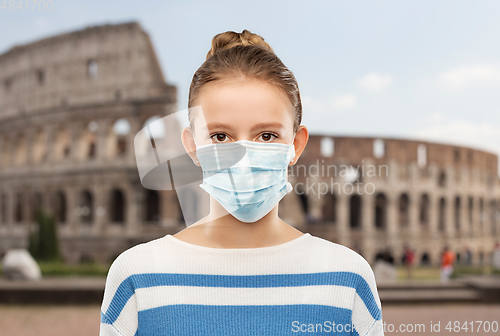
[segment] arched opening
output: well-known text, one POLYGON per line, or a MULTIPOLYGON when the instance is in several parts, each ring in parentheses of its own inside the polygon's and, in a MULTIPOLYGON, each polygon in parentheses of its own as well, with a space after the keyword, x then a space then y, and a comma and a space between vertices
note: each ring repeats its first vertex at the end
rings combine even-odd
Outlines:
POLYGON ((93 197, 91 193, 87 190, 80 193, 79 211, 78 212, 79 216, 82 223, 92 223, 94 219, 93 201, 93 197))
POLYGON ((491 231, 492 235, 496 235, 497 231, 497 204, 495 200, 491 200, 490 205, 490 215, 491 227, 491 231))
POLYGON ((445 171, 441 171, 439 174, 438 181, 438 186, 442 187, 446 187, 446 175, 445 171))
POLYGON ((381 158, 385 156, 385 144, 384 140, 380 139, 377 139, 373 141, 373 154, 375 158, 381 158))
POLYGON ((110 208, 110 219, 112 222, 119 223, 123 223, 125 220, 125 199, 122 191, 118 189, 115 189, 111 191, 110 208))
POLYGON ((425 265, 427 266, 431 264, 431 258, 428 252, 424 252, 421 257, 420 263, 422 264, 420 265, 425 265))
POLYGON ((125 155, 128 149, 127 146, 127 136, 130 134, 131 128, 130 122, 124 118, 116 120, 112 127, 110 137, 110 156, 114 157, 115 156, 121 156, 125 155))
POLYGON ((54 143, 54 156, 56 160, 58 160, 69 157, 71 150, 71 143, 70 134, 67 128, 66 127, 62 127, 57 131, 56 138, 56 139, 54 143))
POLYGON ((33 157, 34 163, 39 163, 45 161, 47 155, 46 142, 47 136, 44 130, 39 130, 35 136, 33 144, 33 157))
POLYGON ((1 223, 6 224, 7 222, 7 197, 5 194, 1 194, 0 197, 0 219, 1 223))
POLYGON ((92 159, 96 157, 97 153, 97 131, 100 125, 95 121, 90 121, 87 125, 83 131, 81 137, 81 159, 92 159))
POLYGON ((40 193, 36 193, 33 195, 32 202, 32 208, 31 206, 32 214, 31 212, 32 219, 31 217, 32 222, 36 222, 37 220, 37 216, 39 211, 42 210, 42 197, 40 193))
POLYGON ((65 223, 66 221, 66 211, 67 213, 66 197, 64 193, 60 191, 55 194, 54 199, 54 207, 53 212, 54 210, 55 217, 58 223, 65 223))
POLYGON ((387 228, 387 198, 384 193, 380 193, 376 195, 375 202, 375 226, 377 229, 384 230, 387 228))
POLYGON ((409 203, 410 201, 408 195, 404 193, 400 195, 398 204, 399 214, 399 225, 402 227, 408 227, 409 225, 409 203))
POLYGON ((16 146, 15 159, 15 165, 22 166, 20 165, 25 165, 27 161, 27 151, 26 138, 22 133, 18 138, 16 146))
POLYGON ((354 229, 358 229, 361 228, 361 217, 362 201, 360 196, 358 195, 352 195, 350 199, 350 228, 354 229))
POLYGON ((334 140, 330 137, 324 137, 321 139, 320 146, 320 152, 323 157, 332 157, 334 153, 334 140))
POLYGON ((420 201, 419 221, 422 226, 428 226, 429 222, 429 210, 430 202, 429 198, 427 194, 422 194, 420 201))
POLYGON ((458 197, 455 197, 454 211, 454 216, 455 228, 457 231, 457 233, 460 229, 460 216, 461 204, 461 200, 460 196, 456 196, 458 197))
POLYGON ((419 168, 423 168, 426 167, 427 163, 427 150, 426 145, 422 144, 419 144, 417 148, 417 164, 419 168))
POLYGON ((97 76, 98 72, 98 63, 96 59, 89 59, 87 63, 87 74, 89 78, 93 78, 97 76))
POLYGON ((445 230, 445 221, 446 205, 446 201, 444 198, 440 198, 439 202, 438 223, 438 229, 440 232, 444 232, 445 230))
POLYGON ((329 222, 334 223, 336 222, 337 212, 337 201, 336 197, 334 193, 328 193, 324 195, 324 200, 322 212, 323 220, 325 222, 329 222))
POLYGON ((483 198, 480 198, 479 201, 479 223, 481 234, 483 233, 485 216, 484 203, 484 202, 483 198))
POLYGON ((473 197, 470 196, 469 199, 468 206, 468 210, 469 228, 469 232, 471 232, 472 234, 473 224, 473 214, 474 202, 473 197))
POLYGON ((8 138, 4 138, 3 143, 1 155, 1 164, 3 167, 7 167, 10 166, 11 162, 11 149, 12 145, 10 140, 8 138))
POLYGON ((16 195, 15 201, 14 212, 14 220, 16 223, 20 223, 22 222, 24 218, 23 214, 24 210, 24 198, 21 192, 16 195))
POLYGON ((147 190, 145 200, 145 221, 150 222, 159 222, 160 218, 160 199, 159 194, 157 191, 153 190, 147 190))

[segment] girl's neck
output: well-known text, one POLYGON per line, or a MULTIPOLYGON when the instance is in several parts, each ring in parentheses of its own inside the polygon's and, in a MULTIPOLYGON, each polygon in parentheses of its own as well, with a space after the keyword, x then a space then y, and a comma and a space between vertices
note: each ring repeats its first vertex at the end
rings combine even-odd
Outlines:
POLYGON ((245 223, 238 220, 230 214, 220 217, 214 218, 213 212, 195 224, 175 235, 175 237, 190 243, 202 246, 221 248, 255 248, 272 246, 285 243, 302 235, 303 233, 287 224, 278 217, 278 205, 265 216, 256 222, 250 223, 245 223))

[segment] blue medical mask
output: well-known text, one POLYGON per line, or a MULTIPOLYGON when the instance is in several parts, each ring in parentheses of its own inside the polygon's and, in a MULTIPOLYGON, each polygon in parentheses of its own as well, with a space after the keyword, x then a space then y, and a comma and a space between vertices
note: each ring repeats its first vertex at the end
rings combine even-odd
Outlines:
POLYGON ((216 143, 197 146, 196 153, 203 172, 203 183, 198 185, 213 197, 230 213, 240 221, 248 223, 257 221, 270 212, 283 197, 293 189, 292 185, 287 181, 287 169, 291 160, 295 155, 295 148, 292 140, 291 144, 257 142, 244 140, 228 143, 216 143), (242 158, 234 165, 235 158, 242 158))

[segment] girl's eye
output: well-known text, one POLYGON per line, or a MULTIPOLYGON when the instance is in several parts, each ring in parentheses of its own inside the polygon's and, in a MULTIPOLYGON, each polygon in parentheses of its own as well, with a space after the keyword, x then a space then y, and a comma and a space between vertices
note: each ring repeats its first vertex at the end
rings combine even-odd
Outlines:
POLYGON ((277 138, 278 138, 278 136, 272 133, 264 133, 258 138, 265 142, 268 142, 277 138))
POLYGON ((217 133, 213 135, 212 134, 211 139, 215 142, 223 142, 228 138, 226 134, 222 133, 217 133))

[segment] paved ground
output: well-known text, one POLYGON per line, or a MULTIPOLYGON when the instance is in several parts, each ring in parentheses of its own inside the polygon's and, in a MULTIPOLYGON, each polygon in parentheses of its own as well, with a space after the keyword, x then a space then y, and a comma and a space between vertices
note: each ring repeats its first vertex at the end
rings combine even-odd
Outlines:
MULTIPOLYGON (((474 322, 474 332, 471 332, 469 323, 469 330, 448 331, 445 328, 448 321, 458 321, 461 327, 465 322, 478 321, 500 322, 500 305, 458 304, 451 305, 388 305, 383 307, 383 320, 387 323, 385 335, 406 335, 410 334, 423 335, 500 335, 500 329, 494 332, 477 331, 478 323, 474 322), (416 324, 424 324, 426 331, 414 332, 398 332, 399 325, 403 323, 406 329, 410 330, 410 323, 414 329, 416 324), (431 320, 433 324, 440 323, 441 332, 430 331, 431 320), (390 324, 394 325, 394 331, 390 332, 390 324)), ((1 335, 12 336, 95 336, 99 335, 99 326, 100 306, 14 306, 0 305, 0 327, 1 335)))

